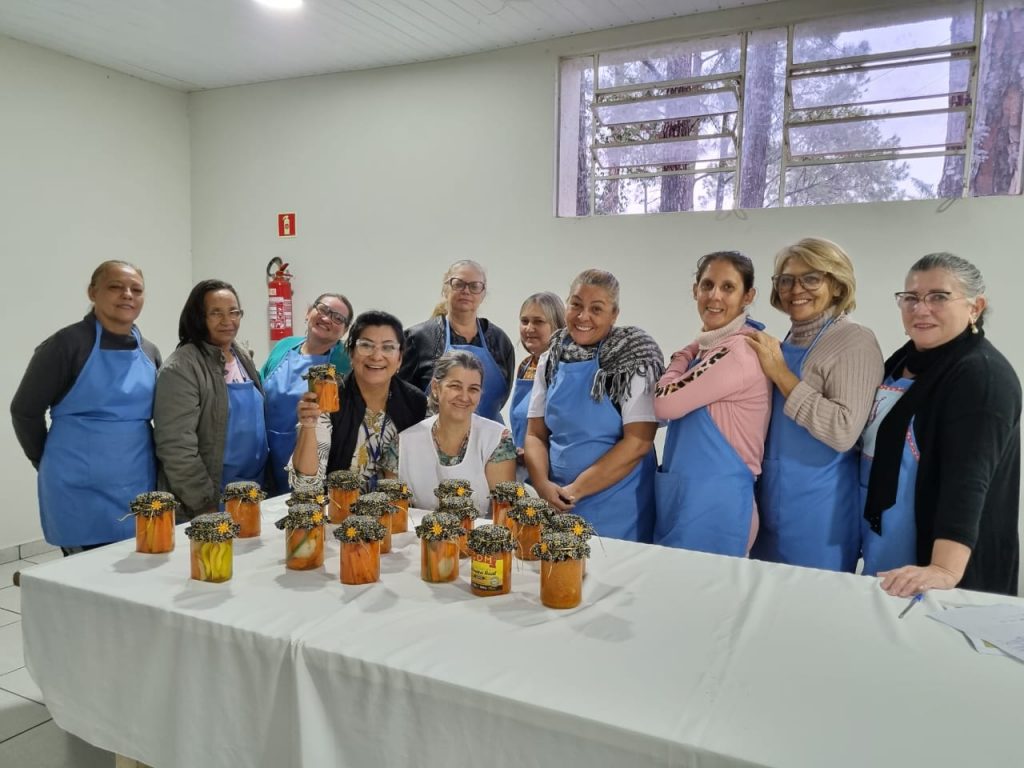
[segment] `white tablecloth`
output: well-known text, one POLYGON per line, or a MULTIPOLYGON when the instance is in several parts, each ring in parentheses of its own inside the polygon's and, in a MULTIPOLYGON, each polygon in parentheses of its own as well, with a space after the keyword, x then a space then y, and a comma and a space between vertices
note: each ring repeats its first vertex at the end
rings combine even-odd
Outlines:
POLYGON ((595 543, 579 609, 554 611, 539 604, 537 563, 516 565, 511 596, 478 598, 469 592, 466 560, 459 583, 433 586, 419 579, 419 543, 412 532, 396 536, 392 554, 383 556, 381 583, 356 587, 339 584, 338 543, 330 537, 324 569, 305 573, 285 570, 283 535, 271 525, 285 508, 282 497, 264 502, 262 538, 235 542, 234 579, 219 586, 188 579, 188 543, 179 527, 176 550, 169 555, 136 555, 133 540, 40 566, 23 574, 21 587, 26 663, 58 725, 93 744, 158 766, 323 766, 586 765, 775 766, 821 768, 880 766, 1024 765, 1024 663, 974 653, 960 634, 926 617, 942 601, 976 604, 1014 601, 970 592, 932 593, 903 620, 896 619, 906 602, 882 594, 874 579, 606 540, 595 543))

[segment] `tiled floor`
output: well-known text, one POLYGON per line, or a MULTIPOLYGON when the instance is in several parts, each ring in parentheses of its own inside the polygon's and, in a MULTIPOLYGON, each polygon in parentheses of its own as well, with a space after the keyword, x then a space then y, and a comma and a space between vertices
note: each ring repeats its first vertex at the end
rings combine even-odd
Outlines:
POLYGON ((115 760, 114 754, 96 748, 79 739, 64 732, 55 725, 44 705, 41 693, 25 669, 22 650, 20 588, 12 585, 14 571, 24 571, 38 563, 61 556, 59 550, 0 565, 0 766, 12 768, 113 768, 115 760))

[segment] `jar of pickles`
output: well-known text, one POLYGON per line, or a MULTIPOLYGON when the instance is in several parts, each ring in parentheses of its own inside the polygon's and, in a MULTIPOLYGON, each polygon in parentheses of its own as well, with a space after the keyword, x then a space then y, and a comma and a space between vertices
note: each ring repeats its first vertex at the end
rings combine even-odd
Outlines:
POLYGON ((225 507, 225 511, 240 526, 239 538, 248 538, 260 536, 261 531, 261 515, 260 502, 266 498, 266 494, 256 482, 246 481, 228 483, 225 487, 221 499, 225 507))
POLYGON ((508 512, 514 503, 520 499, 527 497, 525 486, 521 483, 513 481, 497 482, 491 494, 491 514, 493 525, 506 525, 508 512))
POLYGON ((321 507, 313 504, 295 504, 289 508, 287 516, 275 522, 276 527, 285 532, 285 546, 286 568, 294 570, 310 570, 321 567, 324 561, 324 540, 325 520, 321 507))
POLYGON ((333 534, 340 543, 340 581, 345 584, 356 585, 377 582, 380 575, 380 545, 387 532, 384 526, 374 517, 355 514, 351 514, 342 525, 335 529, 333 534))
POLYGON ((328 474, 326 479, 329 499, 329 522, 336 524, 341 523, 350 512, 350 506, 359 496, 363 488, 363 481, 360 473, 347 470, 337 470, 328 474))
POLYGON ((472 530, 468 535, 468 547, 470 551, 471 587, 472 593, 479 596, 490 596, 507 594, 511 591, 512 569, 512 552, 516 544, 511 532, 505 526, 493 524, 484 524, 472 530))
POLYGON ((451 582, 457 579, 459 574, 459 561, 458 538, 464 530, 458 517, 445 513, 429 513, 424 515, 420 524, 414 529, 421 542, 421 578, 425 581, 433 583, 451 582))
POLYGON ((309 391, 316 393, 318 407, 322 413, 336 413, 340 408, 338 381, 334 364, 312 365, 303 376, 308 382, 309 391))
POLYGON ((590 553, 589 544, 571 533, 548 531, 542 535, 541 540, 533 546, 533 553, 540 561, 540 599, 545 606, 558 609, 566 609, 576 607, 581 602, 582 594, 583 564, 590 553))
POLYGON ((470 481, 465 479, 452 478, 443 480, 440 483, 434 490, 434 494, 438 501, 448 496, 470 497, 474 496, 470 481))
POLYGON ((469 556, 467 541, 468 533, 473 530, 475 519, 480 515, 474 501, 471 496, 448 496, 439 499, 437 511, 453 515, 459 518, 463 530, 458 541, 460 557, 464 558, 469 556))
POLYGON ((386 493, 377 491, 361 495, 351 505, 351 514, 356 515, 370 516, 378 520, 386 529, 385 535, 381 541, 380 548, 381 554, 389 553, 391 549, 392 537, 392 517, 395 507, 386 493))
POLYGON ((413 494, 407 484, 397 479, 380 479, 377 483, 376 490, 387 494, 395 508, 392 518, 392 533, 403 533, 408 531, 408 511, 413 494))
POLYGON ((325 519, 327 518, 326 507, 328 503, 328 497, 322 486, 317 490, 297 490, 293 491, 285 503, 289 508, 298 504, 312 504, 318 506, 324 514, 325 519))
POLYGON ((233 567, 233 539, 237 536, 239 526, 224 512, 197 515, 183 533, 190 539, 190 556, 191 578, 200 581, 219 583, 231 579, 233 567))
POLYGON ((180 504, 171 493, 157 491, 140 494, 130 503, 130 509, 136 520, 136 552, 151 554, 168 553, 174 549, 175 541, 175 515, 180 509, 180 504))
POLYGON ((553 509, 543 499, 528 496, 519 499, 513 504, 507 514, 510 529, 517 543, 516 550, 516 556, 523 560, 533 560, 537 559, 533 554, 533 547, 540 539, 541 525, 553 513, 553 509))

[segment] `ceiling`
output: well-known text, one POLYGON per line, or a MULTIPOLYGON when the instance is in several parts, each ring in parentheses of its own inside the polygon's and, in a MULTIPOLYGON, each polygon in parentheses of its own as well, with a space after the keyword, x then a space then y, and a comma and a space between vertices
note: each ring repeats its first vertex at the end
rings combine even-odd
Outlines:
POLYGON ((0 0, 0 34, 183 91, 190 91, 327 73, 435 60, 597 30, 770 1, 766 0, 309 0, 297 11, 274 11, 247 0, 0 0))

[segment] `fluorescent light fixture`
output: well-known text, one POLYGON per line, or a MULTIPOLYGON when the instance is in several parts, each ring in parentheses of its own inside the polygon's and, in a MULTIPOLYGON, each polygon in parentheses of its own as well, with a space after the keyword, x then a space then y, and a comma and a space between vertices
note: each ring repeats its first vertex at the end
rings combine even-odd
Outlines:
POLYGON ((302 6, 303 0, 255 0, 258 4, 278 10, 294 10, 299 8, 302 6))

